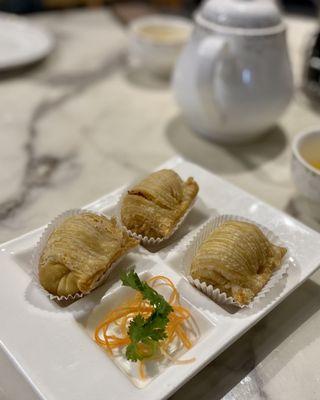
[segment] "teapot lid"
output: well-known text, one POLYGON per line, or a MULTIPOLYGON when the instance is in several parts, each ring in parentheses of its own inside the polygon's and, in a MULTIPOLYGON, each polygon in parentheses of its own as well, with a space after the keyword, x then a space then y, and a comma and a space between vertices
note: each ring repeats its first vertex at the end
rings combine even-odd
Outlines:
POLYGON ((281 13, 274 0, 207 0, 200 8, 196 15, 196 21, 201 23, 202 20, 208 28, 210 24, 221 27, 230 28, 252 29, 256 30, 261 29, 265 30, 269 28, 282 27, 283 23, 281 13))

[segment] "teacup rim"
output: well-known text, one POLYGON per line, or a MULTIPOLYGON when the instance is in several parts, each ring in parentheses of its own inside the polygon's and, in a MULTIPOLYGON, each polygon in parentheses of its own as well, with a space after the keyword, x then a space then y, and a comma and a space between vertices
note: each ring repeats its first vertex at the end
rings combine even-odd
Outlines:
POLYGON ((187 40, 174 40, 167 42, 154 41, 142 34, 139 30, 143 27, 149 24, 156 23, 170 24, 172 26, 180 26, 185 28, 189 30, 189 33, 191 33, 193 25, 192 21, 187 18, 180 16, 170 15, 166 15, 154 13, 154 14, 147 15, 139 17, 130 23, 129 29, 131 33, 141 40, 151 43, 155 45, 167 46, 174 46, 183 44, 187 40))
POLYGON ((303 140, 310 136, 320 135, 320 126, 314 126, 312 127, 307 129, 301 132, 297 135, 295 137, 292 144, 292 150, 294 155, 303 166, 314 173, 318 176, 320 177, 320 170, 314 167, 309 163, 305 160, 300 151, 299 146, 303 140))

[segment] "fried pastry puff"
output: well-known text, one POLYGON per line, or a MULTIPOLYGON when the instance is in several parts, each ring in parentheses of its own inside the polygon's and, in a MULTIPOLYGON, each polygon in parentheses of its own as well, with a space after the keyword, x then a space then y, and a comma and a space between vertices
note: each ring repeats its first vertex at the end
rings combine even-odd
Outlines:
POLYGON ((114 218, 110 219, 103 216, 88 212, 68 217, 51 233, 40 257, 39 266, 39 279, 42 286, 51 293, 60 296, 65 296, 74 294, 78 292, 86 293, 91 291, 96 283, 115 261, 130 249, 138 245, 138 241, 128 236, 123 230, 118 227, 114 218))
POLYGON ((254 224, 232 220, 224 223, 212 232, 209 236, 200 246, 192 263, 190 273, 193 279, 197 279, 201 282, 212 285, 233 298, 240 304, 248 304, 263 287, 269 279, 275 269, 279 267, 286 252, 286 248, 280 247, 272 244, 258 227, 254 224))
POLYGON ((189 208, 196 196, 199 189, 198 185, 193 178, 189 178, 184 182, 177 173, 172 170, 164 169, 151 174, 129 190, 127 194, 124 198, 121 207, 121 220, 125 227, 135 233, 144 236, 156 238, 163 238, 169 235, 174 229, 176 225, 189 208))

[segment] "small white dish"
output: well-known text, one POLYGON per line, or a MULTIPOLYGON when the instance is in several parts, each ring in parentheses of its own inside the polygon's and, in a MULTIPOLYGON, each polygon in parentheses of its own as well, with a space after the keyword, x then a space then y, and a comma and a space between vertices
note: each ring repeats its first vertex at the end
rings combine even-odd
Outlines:
POLYGON ((154 74, 166 77, 170 76, 182 48, 188 40, 192 28, 192 24, 188 19, 180 17, 161 15, 152 15, 145 17, 139 18, 133 21, 130 26, 129 57, 132 64, 140 67, 154 74))
MULTIPOLYGON (((132 363, 126 359, 124 351, 113 351, 114 355, 110 356, 105 350, 99 347, 103 354, 111 360, 126 376, 137 388, 144 388, 168 368, 174 366, 174 362, 165 358, 156 360, 152 360, 146 361, 145 366, 147 371, 147 375, 145 379, 141 379, 139 375, 138 367, 137 363, 132 363)), ((94 341, 94 336, 96 328, 105 318, 107 314, 133 297, 133 290, 122 285, 120 281, 113 288, 112 293, 107 293, 88 315, 87 319, 83 323, 85 329, 89 335, 90 339, 94 341)), ((184 298, 184 292, 180 290, 180 303, 192 312, 193 322, 190 333, 194 347, 198 342, 215 328, 215 325, 210 322, 197 309, 188 298, 184 298)), ((174 359, 188 359, 188 350, 181 348, 175 351, 174 359)), ((147 280, 158 275, 151 272, 142 270, 140 274, 140 279, 147 280)), ((156 290, 167 298, 164 291, 161 288, 156 290)))
POLYGON ((23 18, 4 13, 0 13, 0 71, 5 71, 14 68, 21 67, 40 60, 47 56, 53 50, 54 41, 51 35, 44 30, 32 24, 27 20, 23 18))
POLYGON ((293 153, 291 166, 293 179, 296 186, 301 193, 310 200, 316 203, 319 203, 319 209, 320 207, 320 127, 317 128, 309 129, 296 136, 293 143, 292 148, 293 153), (318 164, 319 168, 316 168, 318 164))

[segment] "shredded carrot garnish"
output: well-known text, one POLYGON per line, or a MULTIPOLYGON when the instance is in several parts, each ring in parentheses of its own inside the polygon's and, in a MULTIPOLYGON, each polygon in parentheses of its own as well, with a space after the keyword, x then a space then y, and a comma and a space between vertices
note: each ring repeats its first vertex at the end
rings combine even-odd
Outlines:
MULTIPOLYGON (((153 289, 161 288, 167 291, 164 295, 168 303, 172 306, 173 310, 169 315, 169 321, 166 327, 166 331, 167 337, 159 343, 160 357, 164 357, 177 364, 186 364, 194 361, 194 358, 186 360, 179 360, 176 356, 172 355, 178 348, 187 350, 191 348, 198 334, 195 323, 191 315, 189 310, 182 306, 180 302, 180 295, 173 283, 168 277, 158 275, 146 281, 153 289)), ((131 320, 140 313, 147 320, 152 314, 154 309, 147 300, 144 300, 141 293, 137 292, 131 299, 106 315, 103 321, 95 328, 94 339, 96 343, 105 349, 110 356, 114 355, 114 350, 120 350, 131 343, 131 339, 128 335, 128 328, 131 320)), ((145 362, 142 360, 138 362, 139 375, 142 380, 146 378, 145 362)), ((142 344, 138 350, 148 358, 148 347, 144 348, 142 344)), ((160 358, 152 356, 153 360, 160 358)))

